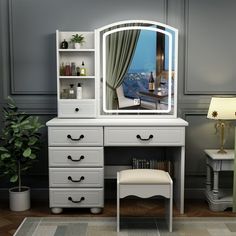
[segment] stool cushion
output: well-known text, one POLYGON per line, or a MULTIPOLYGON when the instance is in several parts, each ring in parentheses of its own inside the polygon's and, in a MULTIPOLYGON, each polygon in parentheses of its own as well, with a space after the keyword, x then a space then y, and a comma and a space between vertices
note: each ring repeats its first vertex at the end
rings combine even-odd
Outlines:
POLYGON ((119 183, 122 184, 170 184, 172 181, 169 175, 169 173, 162 170, 144 169, 127 169, 129 170, 124 170, 119 172, 119 183))

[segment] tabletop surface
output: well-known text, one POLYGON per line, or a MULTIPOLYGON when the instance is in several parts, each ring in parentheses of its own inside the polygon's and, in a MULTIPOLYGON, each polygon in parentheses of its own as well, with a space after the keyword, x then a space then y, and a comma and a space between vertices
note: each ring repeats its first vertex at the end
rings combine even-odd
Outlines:
POLYGON ((227 153, 223 154, 222 153, 218 153, 218 150, 220 149, 208 149, 203 151, 205 151, 205 152, 208 156, 209 157, 214 160, 233 160, 235 155, 235 153, 233 149, 225 149, 227 153))

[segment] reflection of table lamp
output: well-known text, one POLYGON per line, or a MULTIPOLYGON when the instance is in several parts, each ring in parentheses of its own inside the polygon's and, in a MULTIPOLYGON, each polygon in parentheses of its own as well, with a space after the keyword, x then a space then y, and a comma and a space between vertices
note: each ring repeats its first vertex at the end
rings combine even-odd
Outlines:
POLYGON ((224 135, 225 129, 226 123, 225 125, 225 120, 236 120, 236 97, 212 97, 209 108, 207 118, 216 120, 218 121, 215 126, 217 130, 220 129, 220 150, 217 152, 223 154, 227 152, 224 149, 224 143, 225 139, 224 135))

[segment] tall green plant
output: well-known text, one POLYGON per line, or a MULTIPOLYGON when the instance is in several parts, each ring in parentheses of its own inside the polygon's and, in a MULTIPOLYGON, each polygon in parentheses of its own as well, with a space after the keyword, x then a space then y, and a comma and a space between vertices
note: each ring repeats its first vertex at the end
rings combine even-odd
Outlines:
POLYGON ((20 192, 22 187, 21 179, 21 175, 22 171, 28 170, 36 159, 40 149, 40 136, 39 129, 44 126, 38 121, 38 117, 34 117, 18 111, 18 108, 12 98, 8 97, 7 106, 3 108, 3 126, 2 133, 0 136, 0 169, 2 174, 9 176, 11 182, 18 182, 18 189, 20 192))

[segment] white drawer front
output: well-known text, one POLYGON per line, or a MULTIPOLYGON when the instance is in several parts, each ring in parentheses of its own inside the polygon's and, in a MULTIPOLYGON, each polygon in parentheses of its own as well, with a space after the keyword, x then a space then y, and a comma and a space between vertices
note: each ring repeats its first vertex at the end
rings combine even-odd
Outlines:
POLYGON ((87 117, 94 117, 96 116, 95 101, 96 100, 90 100, 92 101, 86 100, 87 101, 81 100, 77 100, 71 101, 59 101, 58 104, 58 117, 64 118, 68 118, 87 117))
POLYGON ((49 142, 49 146, 103 146, 103 128, 101 127, 49 127, 48 132, 49 142))
POLYGON ((104 206, 103 195, 103 189, 101 188, 99 189, 50 189, 50 207, 68 207, 72 208, 83 207, 102 207, 104 206))
POLYGON ((103 172, 103 168, 50 168, 49 171, 49 186, 52 187, 103 187, 104 177, 103 172))
POLYGON ((119 145, 126 146, 180 146, 184 145, 185 139, 185 131, 183 127, 105 127, 104 132, 104 145, 107 146, 121 146, 119 145))
POLYGON ((49 166, 52 167, 96 167, 103 166, 103 147, 53 147, 49 147, 49 166))

